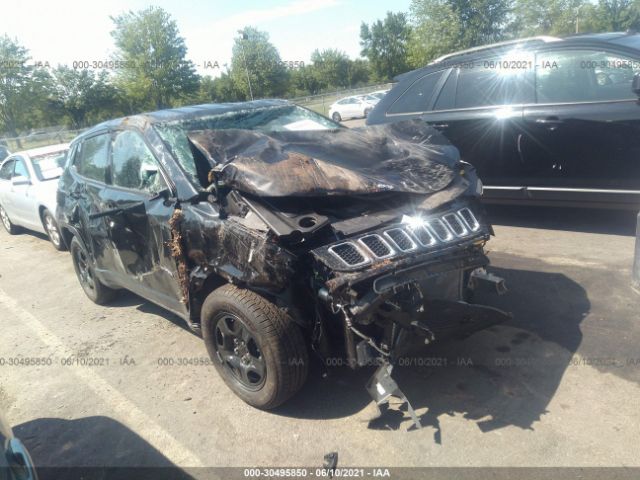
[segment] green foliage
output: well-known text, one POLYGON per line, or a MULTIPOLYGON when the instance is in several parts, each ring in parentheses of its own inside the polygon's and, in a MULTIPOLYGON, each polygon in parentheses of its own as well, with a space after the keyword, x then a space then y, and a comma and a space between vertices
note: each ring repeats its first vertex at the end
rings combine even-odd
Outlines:
POLYGON ((406 14, 387 12, 386 18, 375 22, 370 26, 364 23, 361 24, 360 34, 362 50, 360 54, 369 60, 373 74, 377 80, 390 80, 397 75, 404 72, 408 69, 407 58, 408 47, 411 30, 406 14))
POLYGON ((199 80, 192 62, 186 59, 187 48, 184 40, 179 34, 177 25, 167 12, 158 7, 150 7, 138 12, 130 12, 112 18, 116 28, 111 33, 118 51, 115 59, 123 68, 118 70, 117 83, 127 97, 132 108, 136 110, 153 108, 158 109, 179 105, 197 93, 199 80))
POLYGON ((587 8, 582 8, 579 13, 580 18, 579 23, 580 32, 622 31, 633 30, 640 30, 640 0, 601 0, 595 5, 587 5, 587 8))
POLYGON ((425 65, 438 56, 460 50, 501 40, 507 35, 509 16, 512 6, 511 0, 412 0, 410 9, 412 21, 414 26, 409 43, 408 54, 408 62, 412 67, 417 68, 425 65))
MULTIPOLYGON (((287 69, 267 33, 252 27, 243 28, 235 39, 230 66, 216 78, 197 76, 193 63, 186 59, 187 48, 175 21, 161 8, 153 7, 112 18, 115 27, 112 34, 117 52, 114 59, 118 67, 113 75, 105 71, 77 70, 60 65, 50 72, 45 68, 29 65, 29 52, 15 40, 0 36, 0 131, 15 136, 32 128, 63 123, 73 128, 85 127, 116 116, 185 104, 239 101, 250 99, 248 72, 254 98, 303 96, 336 91, 390 79, 413 68, 422 67, 438 56, 462 49, 506 39, 538 35, 565 35, 580 32, 621 31, 640 28, 640 0, 466 0, 412 0, 409 13, 387 13, 384 19, 361 25, 360 42, 364 59, 351 60, 344 52, 337 49, 315 50, 311 56, 311 63, 299 68, 287 69)), ((316 107, 324 112, 325 105, 321 102, 316 107)))
POLYGON ((222 73, 220 77, 214 78, 207 76, 201 78, 200 87, 197 99, 199 103, 215 103, 239 101, 243 97, 243 93, 238 90, 231 77, 228 73, 222 73))
POLYGON ((514 9, 514 21, 510 28, 519 37, 525 37, 539 35, 566 35, 575 33, 576 25, 576 16, 578 11, 583 18, 590 6, 587 0, 549 0, 543 3, 536 0, 517 0, 514 9))
POLYGON ((52 99, 52 81, 46 70, 34 67, 28 64, 30 57, 27 49, 5 35, 0 38, 0 83, 0 127, 11 135, 16 137, 19 130, 29 128, 47 121, 49 113, 48 107, 52 99))
POLYGON ((315 77, 321 90, 337 88, 346 88, 348 85, 349 58, 345 53, 336 49, 327 49, 322 51, 316 50, 311 54, 312 70, 315 77))
POLYGON ((77 70, 64 66, 60 66, 53 71, 53 76, 55 80, 56 103, 64 122, 70 127, 75 129, 103 121, 120 113, 118 107, 120 101, 116 87, 110 83, 108 73, 103 70, 96 74, 90 70, 77 70))
POLYGON ((276 48, 270 43, 268 34, 252 27, 245 27, 236 39, 232 50, 231 77, 237 89, 241 94, 243 99, 250 99, 252 93, 254 98, 282 97, 287 92, 289 76, 286 67, 282 64, 280 56, 276 48))

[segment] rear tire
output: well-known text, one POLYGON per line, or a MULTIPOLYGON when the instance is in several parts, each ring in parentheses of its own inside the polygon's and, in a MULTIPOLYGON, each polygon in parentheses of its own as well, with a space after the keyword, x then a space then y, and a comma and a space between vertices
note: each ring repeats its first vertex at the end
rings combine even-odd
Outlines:
POLYGON ((210 357, 216 369, 229 388, 246 403, 260 409, 271 409, 280 405, 290 398, 304 385, 308 372, 308 355, 305 340, 299 328, 288 315, 275 305, 253 291, 227 284, 213 291, 206 299, 202 308, 201 319, 203 338, 210 357))
POLYGON ((369 108, 364 110, 364 117, 367 118, 370 113, 372 109, 369 108))
POLYGON ((0 221, 5 229, 10 235, 16 235, 19 231, 19 227, 18 227, 12 223, 6 211, 2 205, 0 205, 0 221))
POLYGON ((334 112, 332 115, 332 119, 336 122, 341 122, 342 120, 341 116, 338 112, 334 112))
POLYGON ((66 251, 66 246, 60 230, 56 221, 53 216, 49 210, 45 209, 42 214, 42 223, 50 241, 56 250, 61 251, 66 251))
POLYGON ((71 242, 70 247, 70 251, 75 271, 78 279, 87 297, 95 303, 100 305, 104 305, 111 301, 116 295, 117 291, 105 286, 96 276, 90 261, 88 254, 78 239, 74 237, 71 242))

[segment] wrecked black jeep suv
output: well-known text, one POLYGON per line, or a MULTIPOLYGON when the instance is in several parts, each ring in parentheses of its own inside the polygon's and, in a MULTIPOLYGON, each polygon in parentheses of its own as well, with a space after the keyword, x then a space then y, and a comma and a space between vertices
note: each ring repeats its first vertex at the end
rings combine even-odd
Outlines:
POLYGON ((247 103, 194 106, 128 117, 100 124, 73 141, 58 192, 58 219, 83 290, 95 303, 106 303, 119 288, 128 289, 182 317, 194 331, 201 331, 211 360, 229 387, 247 403, 260 408, 272 408, 284 402, 302 386, 307 375, 310 349, 322 358, 342 358, 350 366, 378 365, 369 389, 378 403, 399 392, 389 373, 400 346, 416 338, 425 345, 454 334, 473 331, 504 320, 507 316, 494 308, 467 303, 469 291, 482 282, 501 286, 500 280, 483 270, 489 262, 482 249, 492 232, 477 200, 482 188, 471 166, 459 161, 458 151, 439 133, 418 121, 349 130, 311 111, 283 101, 267 100, 247 103))

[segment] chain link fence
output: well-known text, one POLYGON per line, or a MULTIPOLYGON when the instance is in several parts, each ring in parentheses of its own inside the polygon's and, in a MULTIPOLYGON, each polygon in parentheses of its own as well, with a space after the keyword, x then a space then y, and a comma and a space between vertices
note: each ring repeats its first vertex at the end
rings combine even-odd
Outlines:
POLYGON ((51 127, 22 136, 16 137, 10 137, 0 138, 0 146, 5 146, 10 152, 14 152, 51 145, 70 142, 74 138, 87 129, 72 130, 68 130, 63 127, 51 127))

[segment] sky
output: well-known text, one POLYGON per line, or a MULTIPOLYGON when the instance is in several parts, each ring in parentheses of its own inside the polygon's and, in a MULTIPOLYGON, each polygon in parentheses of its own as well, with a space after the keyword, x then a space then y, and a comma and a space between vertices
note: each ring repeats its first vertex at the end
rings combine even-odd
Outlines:
POLYGON ((385 16, 387 11, 408 12, 410 0, 266 0, 262 1, 234 0, 159 0, 155 1, 135 0, 88 1, 84 0, 5 0, 0 18, 0 35, 5 33, 28 49, 34 62, 47 62, 52 67, 61 64, 73 66, 73 62, 109 60, 114 52, 114 44, 110 33, 113 29, 112 17, 131 10, 136 11, 152 5, 164 8, 177 23, 188 49, 188 58, 194 62, 199 73, 217 76, 223 65, 230 62, 233 39, 239 28, 249 25, 268 32, 271 42, 275 45, 284 61, 302 61, 309 64, 311 52, 316 49, 336 48, 343 51, 353 59, 360 55, 359 34, 361 22, 370 23, 385 16))

